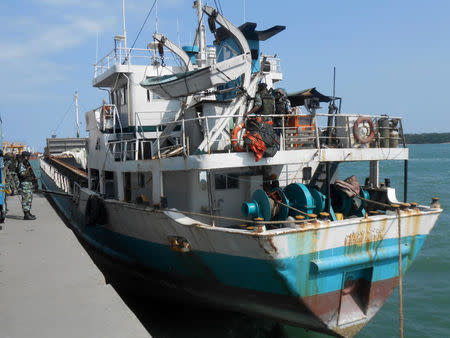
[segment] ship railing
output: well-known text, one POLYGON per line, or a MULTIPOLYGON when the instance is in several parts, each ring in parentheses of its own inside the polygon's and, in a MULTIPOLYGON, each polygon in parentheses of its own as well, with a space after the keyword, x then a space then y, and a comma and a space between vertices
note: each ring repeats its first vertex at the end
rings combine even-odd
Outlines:
MULTIPOLYGON (((401 118, 384 115, 373 116, 354 114, 332 114, 298 115, 291 114, 287 115, 272 115, 275 145, 280 150, 284 151, 306 149, 337 148, 393 148, 401 145, 406 146, 401 118), (355 122, 359 125, 363 135, 359 139, 370 138, 370 142, 364 143, 355 138, 354 131, 355 122), (357 120, 362 116, 370 119, 371 123, 364 120, 358 124, 357 120)), ((161 123, 156 128, 156 139, 137 138, 132 140, 123 140, 110 143, 110 150, 116 160, 124 161, 129 160, 141 160, 206 153, 218 153, 244 151, 243 140, 244 131, 238 132, 236 138, 233 138, 233 130, 243 119, 242 114, 232 116, 208 116, 161 123), (229 123, 216 140, 210 140, 214 126, 224 119, 227 119, 229 123), (206 151, 200 153, 197 149, 199 142, 203 141, 203 134, 207 141, 206 151), (167 135, 162 133, 166 126, 176 124, 173 132, 167 135)))
POLYGON ((104 104, 94 110, 99 112, 99 118, 100 130, 104 132, 118 133, 122 134, 123 130, 121 121, 119 113, 116 105, 112 104, 104 104))
MULTIPOLYGON (((295 114, 287 115, 270 115, 273 121, 273 128, 276 135, 275 141, 278 145, 279 150, 293 150, 311 148, 362 148, 366 147, 381 148, 392 148, 401 145, 406 146, 401 118, 384 115, 340 114, 317 114, 313 115, 295 114), (358 141, 354 134, 355 123, 359 126, 358 131, 362 134, 360 140, 370 140, 366 143, 358 141), (364 120, 358 124, 357 120, 361 117, 367 117, 371 122, 364 120)), ((232 139, 232 130, 243 118, 242 114, 232 116, 207 116, 170 122, 161 123, 158 130, 164 130, 165 126, 176 123, 179 131, 171 135, 162 135, 155 140, 158 149, 157 154, 151 155, 158 158, 177 155, 188 155, 192 153, 197 153, 195 145, 190 138, 192 134, 192 126, 198 126, 207 140, 206 153, 229 152, 234 152, 237 147, 232 145, 235 143, 242 146, 244 132, 239 132, 236 139, 232 139), (227 119, 229 128, 222 131, 222 135, 214 141, 210 141, 211 130, 223 119, 227 119)))
POLYGON ((263 71, 280 73, 282 72, 281 67, 281 60, 275 56, 271 55, 261 55, 263 61, 264 59, 265 63, 265 64, 260 65, 263 67, 268 66, 270 67, 269 69, 265 69, 263 68, 263 71))
POLYGON ((106 55, 97 61, 94 65, 94 78, 99 76, 112 67, 118 65, 126 65, 130 64, 135 65, 158 65, 177 66, 181 65, 179 58, 174 55, 170 50, 164 48, 163 58, 153 49, 137 48, 128 48, 118 47, 113 49, 106 55))

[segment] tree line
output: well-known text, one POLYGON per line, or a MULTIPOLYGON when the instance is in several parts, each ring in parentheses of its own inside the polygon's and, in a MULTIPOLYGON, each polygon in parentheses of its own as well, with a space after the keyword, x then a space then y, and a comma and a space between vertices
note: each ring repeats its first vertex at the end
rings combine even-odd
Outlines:
POLYGON ((426 144, 445 143, 450 142, 450 133, 423 133, 419 134, 405 134, 406 143, 409 144, 426 144))

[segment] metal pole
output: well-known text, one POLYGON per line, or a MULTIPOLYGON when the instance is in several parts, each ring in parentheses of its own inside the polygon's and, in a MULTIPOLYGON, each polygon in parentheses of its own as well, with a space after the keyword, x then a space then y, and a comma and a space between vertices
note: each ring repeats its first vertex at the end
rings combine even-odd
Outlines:
POLYGON ((75 105, 76 123, 76 137, 78 138, 80 137, 79 126, 79 116, 78 99, 78 94, 76 91, 74 95, 75 105))
POLYGON ((407 198, 408 184, 408 160, 405 160, 404 163, 404 202, 407 202, 407 198))
POLYGON ((124 43, 125 55, 127 55, 127 34, 126 29, 125 12, 125 0, 122 0, 122 11, 123 29, 124 43))

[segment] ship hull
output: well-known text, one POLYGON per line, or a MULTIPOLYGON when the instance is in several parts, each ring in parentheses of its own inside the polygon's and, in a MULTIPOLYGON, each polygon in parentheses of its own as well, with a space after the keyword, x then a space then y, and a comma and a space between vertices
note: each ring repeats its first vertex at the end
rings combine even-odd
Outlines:
MULTIPOLYGON (((395 214, 377 216, 373 218, 346 220, 335 226, 330 222, 312 222, 299 229, 280 229, 274 232, 266 231, 260 234, 242 230, 213 227, 191 219, 177 212, 158 212, 151 208, 109 200, 103 201, 107 217, 104 224, 86 225, 86 203, 92 191, 82 189, 77 200, 56 195, 52 196, 58 208, 69 221, 79 236, 94 250, 109 261, 111 266, 122 267, 129 278, 123 279, 133 288, 141 284, 140 292, 159 289, 146 287, 150 283, 166 290, 163 296, 181 297, 229 309, 271 318, 286 323, 338 336, 353 336, 374 316, 398 284, 398 244, 397 219, 395 214), (173 238, 185 240, 190 244, 188 248, 180 248, 170 243, 173 238)), ((440 211, 412 209, 401 212, 403 272, 410 266, 438 217, 440 211)), ((50 177, 43 173, 43 182, 49 190, 58 189, 50 177)))

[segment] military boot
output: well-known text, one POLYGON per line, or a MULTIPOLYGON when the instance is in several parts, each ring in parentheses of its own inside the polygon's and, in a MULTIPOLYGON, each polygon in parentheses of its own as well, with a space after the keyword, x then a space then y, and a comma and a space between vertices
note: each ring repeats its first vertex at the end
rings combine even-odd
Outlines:
POLYGON ((35 220, 36 218, 37 217, 33 215, 28 211, 26 212, 24 212, 24 220, 35 220))

